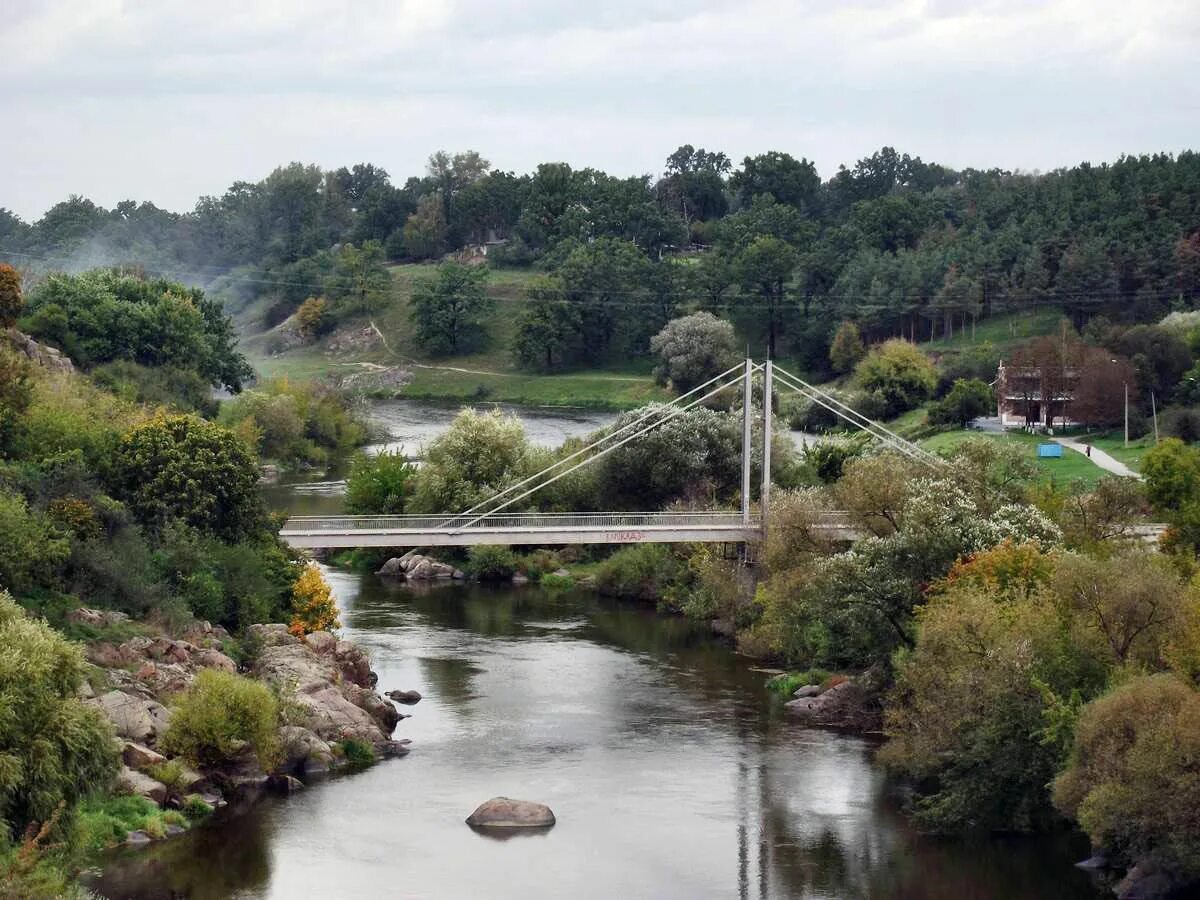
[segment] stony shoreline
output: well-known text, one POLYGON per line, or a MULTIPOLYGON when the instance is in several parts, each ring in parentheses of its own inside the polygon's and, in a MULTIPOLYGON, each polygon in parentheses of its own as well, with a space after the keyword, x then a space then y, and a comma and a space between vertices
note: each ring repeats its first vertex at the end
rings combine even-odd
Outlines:
MULTIPOLYGON (((342 745, 349 740, 369 749, 375 760, 407 754, 409 741, 392 739, 396 727, 406 716, 376 690, 377 678, 361 648, 328 632, 315 632, 302 638, 289 633, 286 624, 251 625, 242 641, 250 656, 240 666, 220 648, 228 646, 229 635, 219 627, 201 621, 178 638, 139 636, 120 642, 96 641, 86 646, 87 659, 96 667, 81 689, 84 700, 101 711, 112 724, 118 740, 122 764, 116 782, 118 792, 142 796, 167 810, 201 802, 214 809, 236 800, 240 803, 269 791, 288 793, 302 788, 305 780, 347 764, 342 745), (279 729, 280 763, 264 772, 251 746, 220 767, 196 768, 163 752, 162 739, 170 722, 172 698, 189 688, 199 672, 207 669, 236 672, 272 687, 285 709, 284 723, 279 729), (159 781, 167 764, 172 778, 159 781)), ((107 628, 125 622, 120 613, 83 609, 72 614, 78 623, 107 628)), ((127 838, 132 845, 150 842, 150 836, 136 831, 127 838)), ((186 830, 176 826, 166 836, 186 830)))

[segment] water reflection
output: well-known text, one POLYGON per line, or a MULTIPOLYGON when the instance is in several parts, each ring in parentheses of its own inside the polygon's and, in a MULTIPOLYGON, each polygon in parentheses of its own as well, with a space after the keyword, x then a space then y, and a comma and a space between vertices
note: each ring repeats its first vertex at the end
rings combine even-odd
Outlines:
POLYGON ((918 900, 1102 897, 1071 864, 1086 851, 1066 838, 968 843, 921 838, 907 826, 872 760, 875 745, 858 737, 799 728, 766 696, 762 675, 687 621, 658 618, 647 609, 610 604, 590 594, 456 584, 420 593, 372 578, 332 572, 347 632, 370 652, 382 689, 417 689, 425 696, 399 730, 414 741, 410 756, 315 786, 295 797, 260 807, 231 829, 214 829, 115 860, 100 885, 108 897, 192 896, 197 897, 579 897, 910 898, 918 900), (473 831, 462 821, 479 802, 497 794, 547 802, 560 819, 554 829, 519 840, 499 841, 473 831))

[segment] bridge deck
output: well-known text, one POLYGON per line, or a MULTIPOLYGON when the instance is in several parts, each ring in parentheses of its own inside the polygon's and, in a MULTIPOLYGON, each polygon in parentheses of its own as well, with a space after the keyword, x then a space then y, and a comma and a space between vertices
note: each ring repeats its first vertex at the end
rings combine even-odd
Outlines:
MULTIPOLYGON (((607 513, 494 515, 475 522, 474 517, 452 516, 370 516, 292 517, 285 524, 279 535, 295 548, 322 549, 369 547, 421 547, 490 544, 506 545, 677 542, 742 542, 762 540, 760 523, 756 517, 747 522, 739 512, 692 512, 684 513, 607 513)), ((821 526, 835 536, 844 532, 848 540, 853 530, 845 517, 835 514, 821 526)))

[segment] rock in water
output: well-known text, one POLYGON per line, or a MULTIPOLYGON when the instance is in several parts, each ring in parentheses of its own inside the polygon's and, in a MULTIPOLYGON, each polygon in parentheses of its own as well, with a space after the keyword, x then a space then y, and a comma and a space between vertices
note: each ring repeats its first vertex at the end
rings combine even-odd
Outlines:
POLYGON ((418 691, 414 690, 403 691, 399 690, 388 691, 386 696, 396 702, 409 705, 415 704, 421 700, 422 696, 418 691))
POLYGON ((548 827, 555 824, 556 818, 548 806, 538 803, 501 797, 495 797, 481 804, 466 820, 467 824, 476 827, 548 827))

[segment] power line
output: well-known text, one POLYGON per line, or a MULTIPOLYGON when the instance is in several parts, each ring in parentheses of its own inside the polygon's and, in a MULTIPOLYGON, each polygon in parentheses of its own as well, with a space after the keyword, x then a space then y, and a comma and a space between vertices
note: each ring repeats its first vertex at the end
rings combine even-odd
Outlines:
MULTIPOLYGON (((1013 297, 1010 291, 991 298, 985 304, 991 308, 1054 306, 1066 303, 1098 305, 1119 300, 1170 300, 1191 295, 1175 288, 1130 293, 1118 291, 1039 291, 1035 297, 1013 297)), ((819 298, 811 296, 810 301, 824 307, 852 304, 854 312, 889 312, 900 316, 925 311, 950 311, 969 312, 972 306, 983 308, 984 301, 938 303, 932 294, 893 295, 891 304, 875 302, 876 298, 858 294, 829 294, 819 298), (905 304, 913 304, 916 309, 904 309, 905 304)), ((679 305, 694 303, 704 307, 726 307, 739 310, 780 310, 802 299, 794 296, 783 303, 753 303, 742 300, 715 301, 712 296, 666 292, 656 300, 605 302, 607 308, 662 310, 671 303, 679 305)), ((581 304, 568 298, 571 294, 607 298, 630 296, 644 297, 651 290, 565 289, 566 298, 518 296, 489 293, 488 298, 496 302, 528 304, 533 302, 558 303, 575 308, 581 304)), ((323 280, 290 281, 226 274, 204 277, 229 283, 314 289, 314 295, 322 294, 326 285, 323 280)), ((411 299, 416 287, 392 286, 370 292, 375 298, 411 299)), ((139 264, 142 271, 161 277, 187 278, 205 274, 196 271, 149 267, 139 264)), ((0 247, 0 254, 42 262, 71 262, 73 257, 42 256, 0 247)))

